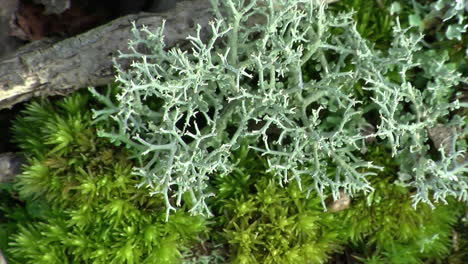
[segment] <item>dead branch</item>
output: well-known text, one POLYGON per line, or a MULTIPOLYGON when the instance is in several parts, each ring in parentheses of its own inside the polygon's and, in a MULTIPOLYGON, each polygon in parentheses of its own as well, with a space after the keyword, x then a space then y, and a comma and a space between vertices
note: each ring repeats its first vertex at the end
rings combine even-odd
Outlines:
MULTIPOLYGON (((80 35, 54 43, 47 41, 34 42, 28 45, 0 61, 0 109, 11 107, 15 104, 26 100, 34 96, 64 95, 84 87, 104 85, 111 82, 114 78, 113 59, 119 51, 126 52, 131 35, 132 21, 138 26, 146 25, 150 31, 154 31, 162 25, 162 21, 166 19, 164 35, 167 49, 185 42, 187 35, 194 33, 198 23, 204 28, 213 17, 210 11, 210 0, 193 0, 178 3, 176 7, 160 14, 146 13, 135 14, 122 17, 80 35)), ((124 67, 129 65, 129 61, 118 62, 124 67)))

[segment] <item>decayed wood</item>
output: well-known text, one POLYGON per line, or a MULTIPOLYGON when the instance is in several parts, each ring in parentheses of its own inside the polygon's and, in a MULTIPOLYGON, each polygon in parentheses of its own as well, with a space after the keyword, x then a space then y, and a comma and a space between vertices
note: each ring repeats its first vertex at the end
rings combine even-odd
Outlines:
MULTIPOLYGON (((116 56, 118 51, 127 52, 128 39, 132 39, 131 30, 133 20, 137 26, 146 25, 150 31, 154 31, 162 25, 162 20, 166 20, 164 35, 167 49, 179 44, 185 44, 187 35, 195 33, 197 24, 201 25, 204 30, 201 35, 202 41, 208 38, 207 28, 208 23, 214 16, 211 11, 210 0, 185 0, 177 3, 176 7, 163 13, 143 13, 125 16, 82 34, 59 42, 42 41, 28 45, 12 55, 0 61, 0 109, 9 108, 15 104, 26 100, 34 96, 65 95, 80 88, 103 85, 112 82, 114 75, 113 62, 112 58, 116 56)), ((253 24, 264 22, 262 18, 258 21, 252 16, 248 21, 253 24)), ((123 68, 128 66, 131 61, 118 61, 123 68)), ((339 0, 322 0, 328 4, 339 0)))
MULTIPOLYGON (((0 153, 0 183, 13 181, 14 177, 18 174, 20 173, 21 168, 22 164, 26 161, 21 156, 11 152, 6 152, 8 153, 0 153)), ((0 263, 1 264, 1 260, 0 263)))
MULTIPOLYGON (((210 10, 210 0, 205 0, 180 1, 175 8, 161 14, 143 13, 125 16, 82 34, 59 42, 53 43, 45 41, 31 44, 0 61, 0 109, 8 108, 33 96, 46 95, 66 94, 83 87, 104 85, 111 82, 114 77, 113 63, 112 58, 116 56, 118 51, 126 52, 128 48, 128 39, 132 39, 131 30, 133 20, 137 26, 146 25, 150 31, 154 31, 162 25, 162 20, 166 19, 164 35, 167 49, 185 42, 187 35, 195 33, 197 23, 206 28, 213 15, 210 10)), ((130 61, 118 61, 124 67, 129 65, 130 61)))

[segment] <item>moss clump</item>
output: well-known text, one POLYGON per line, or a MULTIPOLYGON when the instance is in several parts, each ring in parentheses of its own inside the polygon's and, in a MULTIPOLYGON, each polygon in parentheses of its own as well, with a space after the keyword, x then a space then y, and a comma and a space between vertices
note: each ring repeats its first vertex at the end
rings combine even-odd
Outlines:
POLYGON ((77 93, 67 98, 53 103, 49 101, 35 102, 28 105, 14 126, 16 140, 26 156, 30 165, 26 166, 16 185, 21 199, 33 202, 37 199, 44 199, 50 206, 51 210, 37 220, 20 226, 18 233, 13 236, 8 251, 12 256, 11 263, 107 263, 180 263, 181 257, 180 251, 205 228, 203 218, 189 216, 181 211, 173 214, 168 222, 165 221, 165 208, 161 197, 150 197, 145 189, 138 189, 137 184, 141 181, 131 174, 132 165, 127 159, 126 152, 96 137, 95 127, 91 126, 90 102, 86 94, 77 93))
POLYGON ((442 260, 449 254, 452 246, 451 238, 453 225, 457 222, 460 216, 462 205, 452 200, 447 205, 438 204, 434 210, 425 204, 419 204, 416 209, 412 207, 411 191, 394 183, 397 178, 398 168, 396 161, 389 155, 390 151, 379 145, 373 145, 366 154, 375 164, 386 168, 371 180, 374 191, 367 196, 355 197, 349 209, 340 213, 343 225, 348 229, 344 233, 361 260, 367 263, 403 263, 407 264, 416 263, 423 263, 423 260, 442 260))
POLYGON ((0 185, 0 248, 5 258, 10 259, 10 253, 4 250, 8 247, 8 243, 11 242, 11 237, 18 232, 20 225, 28 224, 29 222, 41 219, 50 209, 47 203, 43 200, 28 201, 28 200, 23 201, 18 199, 16 188, 12 182, 2 182, 0 185))
POLYGON ((396 17, 397 16, 390 12, 390 6, 396 1, 392 0, 371 1, 359 0, 349 0, 347 1, 339 1, 330 6, 330 9, 338 13, 341 12, 347 12, 353 9, 353 18, 356 23, 356 28, 362 37, 375 44, 378 49, 387 49, 391 46, 392 30, 396 17))
POLYGON ((272 174, 265 172, 267 167, 264 160, 248 152, 245 146, 236 153, 237 169, 231 174, 217 176, 215 185, 219 191, 215 204, 218 216, 217 226, 219 230, 223 230, 222 237, 229 246, 230 259, 231 263, 322 263, 326 261, 329 254, 340 248, 338 238, 340 233, 335 228, 339 225, 331 213, 324 213, 320 199, 314 195, 308 198, 294 183, 284 187, 279 186, 274 180, 272 174))

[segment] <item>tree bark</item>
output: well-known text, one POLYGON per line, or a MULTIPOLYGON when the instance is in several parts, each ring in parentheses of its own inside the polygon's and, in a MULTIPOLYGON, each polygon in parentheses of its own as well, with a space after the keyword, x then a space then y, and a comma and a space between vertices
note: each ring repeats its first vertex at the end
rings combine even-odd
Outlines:
MULTIPOLYGON (((15 104, 26 100, 34 96, 64 95, 81 88, 108 84, 114 80, 113 58, 121 51, 125 53, 128 49, 128 40, 132 38, 132 20, 139 27, 146 25, 150 31, 154 31, 161 26, 164 19, 166 20, 164 33, 166 47, 170 48, 187 41, 186 36, 195 34, 197 23, 205 28, 214 16, 210 11, 210 0, 204 0, 180 1, 176 7, 166 12, 157 14, 151 13, 143 13, 130 15, 122 17, 80 35, 54 43, 47 41, 34 42, 22 48, 13 54, 0 61, 0 109, 10 108, 15 104)), ((129 66, 130 62, 122 60, 118 62, 123 67, 129 66)))
MULTIPOLYGON (((0 184, 5 182, 9 182, 13 181, 14 177, 18 174, 20 173, 22 164, 24 164, 25 160, 25 159, 20 156, 16 154, 11 152, 6 152, 8 153, 0 153, 0 184)), ((1 260, 0 263, 1 264, 1 260)))

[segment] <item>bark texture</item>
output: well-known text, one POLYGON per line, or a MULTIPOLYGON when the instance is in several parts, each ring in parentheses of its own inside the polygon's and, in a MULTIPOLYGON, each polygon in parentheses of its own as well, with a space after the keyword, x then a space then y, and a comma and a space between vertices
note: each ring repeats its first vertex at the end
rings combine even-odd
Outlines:
MULTIPOLYGON (((210 11, 210 0, 195 0, 179 2, 175 8, 163 13, 143 13, 130 15, 122 17, 87 32, 65 40, 57 42, 47 41, 34 42, 24 47, 0 61, 0 109, 10 108, 15 104, 26 100, 34 96, 64 95, 83 87, 104 85, 112 81, 114 77, 113 60, 118 51, 127 52, 128 40, 132 38, 131 29, 133 20, 137 26, 146 25, 150 31, 155 31, 166 19, 164 35, 167 49, 186 42, 187 35, 195 33, 197 23, 205 27, 214 16, 210 11)), ((118 61, 124 67, 129 65, 130 61, 118 61)), ((202 35, 207 37, 207 33, 202 35)))
MULTIPOLYGON (((26 163, 25 162, 25 159, 14 153, 9 152, 5 153, 0 153, 0 183, 9 182, 13 181, 14 177, 20 173, 22 164, 26 163)), ((1 264, 1 260, 0 263, 1 264)))

